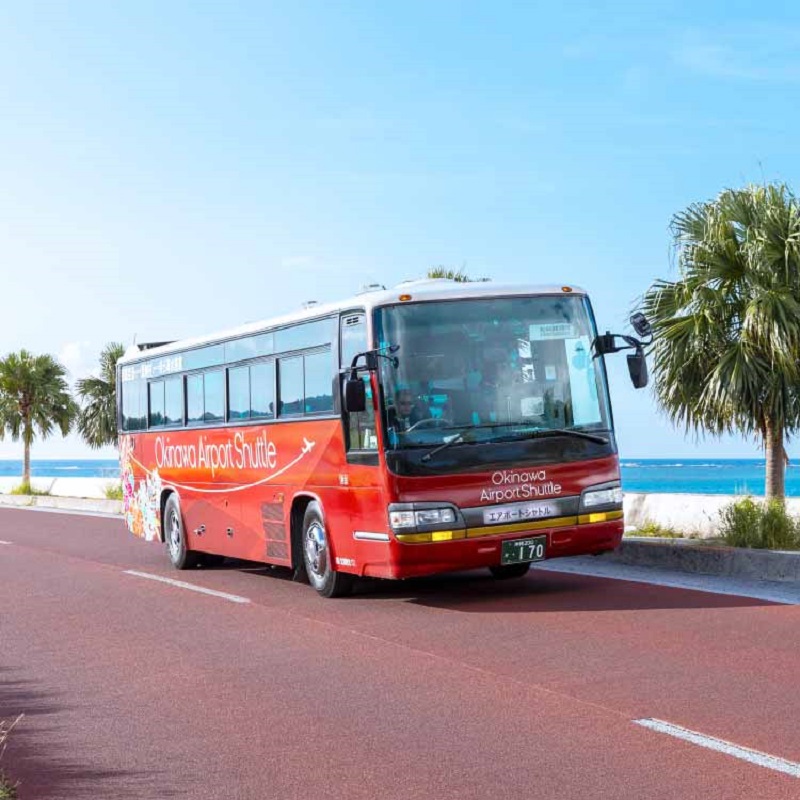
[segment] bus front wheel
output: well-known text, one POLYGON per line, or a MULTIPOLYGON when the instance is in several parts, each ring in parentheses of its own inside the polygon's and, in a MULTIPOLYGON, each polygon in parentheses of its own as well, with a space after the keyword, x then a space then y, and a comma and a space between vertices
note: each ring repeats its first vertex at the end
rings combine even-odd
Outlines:
POLYGON ((183 570, 197 567, 199 560, 197 553, 187 548, 183 522, 179 502, 175 494, 171 494, 166 501, 164 513, 164 536, 168 554, 172 564, 176 569, 183 570))
POLYGON ((312 587, 322 596, 328 598, 338 597, 348 593, 352 587, 352 575, 338 572, 333 568, 329 540, 320 504, 313 500, 306 509, 303 521, 302 546, 303 562, 307 578, 312 587))

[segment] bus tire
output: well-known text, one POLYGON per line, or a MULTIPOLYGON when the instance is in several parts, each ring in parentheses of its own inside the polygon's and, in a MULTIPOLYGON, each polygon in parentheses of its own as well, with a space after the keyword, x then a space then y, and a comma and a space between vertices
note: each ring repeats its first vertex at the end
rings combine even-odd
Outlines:
POLYGON ((306 508, 303 520, 302 537, 303 564, 307 578, 311 586, 323 597, 330 598, 343 596, 352 589, 352 576, 335 570, 333 566, 329 541, 321 506, 318 502, 312 500, 306 508))
POLYGON ((511 564, 488 567, 492 575, 496 580, 502 580, 520 578, 527 574, 531 565, 528 563, 522 563, 520 564, 511 564))
POLYGON ((164 518, 164 538, 171 563, 177 570, 194 569, 199 563, 199 554, 187 548, 184 526, 178 497, 173 493, 168 498, 165 505, 164 518))

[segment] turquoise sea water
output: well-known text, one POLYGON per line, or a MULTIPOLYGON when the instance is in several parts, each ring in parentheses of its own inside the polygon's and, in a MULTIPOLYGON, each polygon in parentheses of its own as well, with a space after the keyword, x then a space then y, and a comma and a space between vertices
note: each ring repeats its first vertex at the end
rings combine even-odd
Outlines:
MULTIPOLYGON (((41 460, 31 459, 31 477, 51 477, 56 478, 79 477, 101 477, 116 478, 119 473, 119 463, 117 459, 106 460, 102 459, 84 460, 41 460)), ((23 464, 21 460, 0 460, 0 477, 21 477, 23 464)))
MULTIPOLYGON (((630 492, 741 494, 764 495, 765 461, 755 459, 723 460, 701 459, 626 459, 621 460, 623 489, 630 492)), ((32 460, 32 475, 44 477, 94 477, 113 478, 118 475, 118 462, 114 460, 32 460)), ((800 463, 790 465, 786 472, 787 495, 800 497, 800 463)), ((22 460, 0 460, 0 476, 20 477, 22 470, 22 460)))
MULTIPOLYGON (((629 492, 664 493, 688 493, 749 495, 760 496, 764 494, 765 478, 765 461, 758 459, 629 459, 621 458, 621 466, 623 489, 629 492)), ((800 464, 790 464, 786 471, 786 496, 800 496, 800 464)))

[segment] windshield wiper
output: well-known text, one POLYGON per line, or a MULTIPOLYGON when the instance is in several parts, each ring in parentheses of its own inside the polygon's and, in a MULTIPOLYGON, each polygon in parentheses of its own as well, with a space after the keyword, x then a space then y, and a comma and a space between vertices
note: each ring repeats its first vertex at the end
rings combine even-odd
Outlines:
POLYGON ((475 424, 462 429, 461 431, 426 453, 421 457, 421 461, 426 462, 430 460, 434 456, 440 452, 455 444, 464 442, 464 437, 469 431, 486 426, 479 424, 475 424))
MULTIPOLYGON (((592 433, 576 429, 560 428, 542 428, 523 431, 496 439, 487 440, 487 444, 537 438, 546 438, 562 436, 566 436, 588 440, 600 444, 608 444, 608 438, 592 433)), ((506 427, 508 423, 488 423, 468 426, 453 436, 423 455, 420 461, 429 462, 435 455, 453 445, 465 442, 465 435, 471 431, 480 428, 493 428, 506 427)))
POLYGON ((504 437, 508 440, 513 440, 533 438, 546 438, 560 436, 567 436, 584 439, 590 441, 600 444, 608 444, 608 438, 592 433, 576 429, 562 428, 543 428, 525 431, 521 431, 517 434, 504 437))

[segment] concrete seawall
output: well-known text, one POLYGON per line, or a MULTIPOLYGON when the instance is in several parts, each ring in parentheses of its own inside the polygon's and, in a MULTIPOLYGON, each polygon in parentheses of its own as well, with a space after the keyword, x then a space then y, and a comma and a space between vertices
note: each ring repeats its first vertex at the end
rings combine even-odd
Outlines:
MULTIPOLYGON (((719 512, 726 506, 743 498, 739 496, 726 495, 625 493, 624 498, 625 523, 627 528, 638 528, 648 523, 655 523, 688 535, 692 534, 702 538, 714 536, 719 520, 719 512)), ((786 507, 790 514, 800 517, 800 498, 787 498, 786 507)), ((760 501, 764 498, 753 498, 760 501)))
MULTIPOLYGON (((119 486, 119 480, 112 478, 65 478, 33 477, 30 482, 35 490, 48 492, 50 496, 59 497, 106 499, 106 488, 119 486)), ((21 484, 21 478, 0 477, 0 495, 9 495, 13 488, 21 484)))
POLYGON ((110 500, 106 498, 106 488, 120 485, 117 480, 106 478, 47 478, 35 477, 31 479, 32 487, 36 490, 50 493, 44 496, 30 495, 11 495, 12 489, 20 484, 20 478, 0 477, 0 506, 30 507, 90 513, 122 514, 122 502, 118 500, 110 500))

